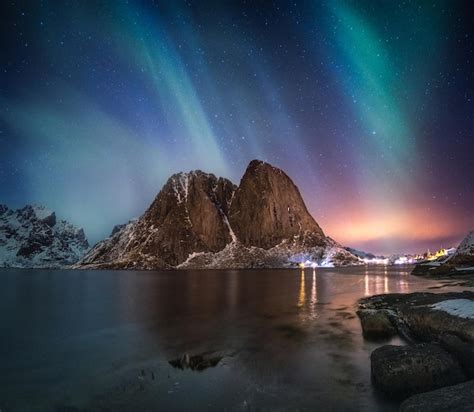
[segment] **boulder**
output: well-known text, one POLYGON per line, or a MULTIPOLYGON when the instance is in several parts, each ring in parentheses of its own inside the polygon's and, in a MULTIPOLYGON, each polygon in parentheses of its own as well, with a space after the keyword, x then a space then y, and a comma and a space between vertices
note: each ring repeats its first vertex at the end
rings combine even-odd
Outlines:
POLYGON ((421 411, 426 412, 449 412, 453 411, 460 412, 472 412, 474 409, 474 380, 470 380, 470 381, 429 392, 415 395, 406 400, 401 404, 400 411, 403 412, 417 412, 421 411))
POLYGON ((442 333, 449 333, 460 336, 463 339, 470 342, 474 342, 474 319, 455 315, 443 310, 439 310, 433 305, 406 305, 399 308, 400 315, 410 329, 420 340, 427 341, 438 341, 442 333))
POLYGON ((380 339, 389 338, 396 335, 397 331, 390 320, 388 315, 386 311, 382 310, 368 309, 364 309, 357 311, 357 316, 359 316, 364 337, 368 339, 380 339))
POLYGON ((427 342, 438 341, 442 333, 448 333, 459 336, 464 341, 474 343, 474 318, 464 315, 460 312, 451 310, 454 303, 472 301, 474 306, 474 292, 469 291, 461 292, 437 293, 422 292, 406 294, 388 294, 369 297, 359 300, 359 310, 384 310, 393 315, 390 318, 397 327, 399 333, 404 332, 400 329, 406 328, 406 335, 410 335, 418 340, 427 342))
POLYGON ((462 367, 466 375, 470 379, 474 379, 474 344, 472 343, 466 342, 457 336, 449 333, 443 333, 440 339, 440 344, 443 348, 454 356, 458 361, 462 367))
POLYGON ((371 355, 371 365, 372 379, 376 388, 388 396, 395 398, 405 398, 411 395, 432 390, 459 383, 465 380, 465 375, 457 360, 450 354, 437 345, 425 343, 409 346, 400 346, 386 345, 375 350, 371 355))

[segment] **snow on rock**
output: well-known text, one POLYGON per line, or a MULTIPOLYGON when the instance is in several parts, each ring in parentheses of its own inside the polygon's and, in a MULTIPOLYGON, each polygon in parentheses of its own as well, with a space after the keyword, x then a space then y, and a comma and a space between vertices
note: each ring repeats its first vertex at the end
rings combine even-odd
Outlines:
POLYGON ((33 205, 28 205, 21 209, 13 210, 4 205, 0 205, 0 267, 8 267, 41 268, 50 267, 54 268, 72 264, 79 260, 87 250, 89 246, 85 236, 84 231, 63 220, 57 220, 55 213, 41 206, 33 205))
POLYGON ((80 268, 168 269, 175 268, 216 268, 293 267, 307 261, 318 266, 343 266, 363 263, 363 261, 326 236, 308 211, 298 189, 287 175, 280 170, 264 162, 255 160, 250 163, 238 187, 227 179, 197 170, 186 173, 177 173, 170 177, 145 213, 136 221, 115 229, 108 239, 98 243, 75 267, 80 268))
POLYGON ((455 254, 474 255, 474 230, 473 230, 465 237, 458 247, 456 252, 455 253, 455 254))
POLYGON ((433 309, 446 312, 451 315, 463 318, 467 318, 474 319, 474 301, 467 299, 453 299, 449 300, 445 300, 432 305, 431 306, 433 309))
POLYGON ((461 267, 470 266, 474 266, 474 229, 465 237, 458 247, 455 253, 451 255, 447 260, 446 258, 446 263, 457 266, 461 267))
POLYGON ((290 242, 285 240, 271 249, 265 249, 257 247, 247 247, 237 240, 229 244, 222 250, 216 253, 194 253, 189 256, 187 260, 178 266, 179 269, 221 269, 230 268, 234 269, 247 268, 283 268, 296 267, 302 263, 323 267, 347 266, 352 265, 362 265, 363 261, 348 252, 339 245, 333 243, 323 246, 318 246, 309 248, 296 239, 290 242))

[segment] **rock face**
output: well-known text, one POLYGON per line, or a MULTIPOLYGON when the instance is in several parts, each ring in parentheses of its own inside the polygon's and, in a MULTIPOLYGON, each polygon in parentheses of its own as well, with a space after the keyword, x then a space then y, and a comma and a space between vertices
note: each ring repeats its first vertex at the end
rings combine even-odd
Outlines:
POLYGON ((363 263, 360 259, 344 249, 332 239, 327 238, 307 210, 298 189, 284 172, 266 163, 255 160, 250 163, 238 188, 228 180, 199 171, 173 175, 168 181, 145 213, 137 220, 114 228, 109 238, 97 244, 76 267, 157 269, 162 268, 224 268, 279 267, 295 265, 306 260, 325 265, 346 265, 363 263))
POLYGON ((401 404, 400 409, 401 412, 417 412, 421 411, 426 412, 450 412, 454 411, 459 412, 472 412, 474 409, 474 380, 472 380, 467 382, 447 387, 433 391, 412 396, 401 404))
POLYGON ((84 231, 63 220, 57 220, 55 213, 43 207, 26 205, 23 209, 13 210, 4 205, 0 205, 0 267, 55 268, 61 267, 75 263, 82 257, 89 247, 84 231))
POLYGON ((378 389, 390 397, 403 398, 418 393, 424 392, 459 383, 465 380, 465 375, 456 359, 437 345, 425 343, 411 346, 399 346, 387 345, 377 349, 371 354, 371 368, 373 383, 378 389))
POLYGON ((232 241, 234 235, 226 218, 235 187, 229 180, 199 171, 172 175, 146 212, 137 220, 126 225, 115 227, 108 239, 98 243, 82 261, 82 265, 90 264, 126 268, 133 267, 146 269, 151 268, 170 268, 182 263, 193 253, 208 252, 216 252, 222 249, 232 241))
POLYGON ((265 249, 269 249, 288 239, 296 239, 306 246, 325 246, 325 235, 308 211, 298 189, 287 175, 281 170, 261 161, 254 160, 249 165, 234 196, 230 210, 229 220, 240 242, 245 246, 253 246, 265 249))

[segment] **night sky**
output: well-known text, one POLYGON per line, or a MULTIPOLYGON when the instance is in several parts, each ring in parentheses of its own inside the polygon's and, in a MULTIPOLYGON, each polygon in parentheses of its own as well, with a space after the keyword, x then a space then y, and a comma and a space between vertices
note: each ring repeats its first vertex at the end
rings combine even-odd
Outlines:
POLYGON ((378 253, 414 252, 457 244, 474 225, 474 52, 474 8, 471 1, 315 1, 311 2, 147 1, 39 1, 15 2, 5 0, 0 7, 0 202, 18 208, 30 202, 45 205, 73 223, 83 227, 92 243, 108 235, 113 226, 142 214, 171 173, 202 169, 238 182, 250 160, 258 157, 286 170, 300 189, 309 209, 326 234, 347 245, 378 253))

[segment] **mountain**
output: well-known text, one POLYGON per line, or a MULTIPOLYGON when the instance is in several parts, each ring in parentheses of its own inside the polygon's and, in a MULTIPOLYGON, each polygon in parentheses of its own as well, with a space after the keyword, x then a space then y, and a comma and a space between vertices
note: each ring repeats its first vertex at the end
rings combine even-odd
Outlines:
POLYGON ((149 208, 141 217, 124 225, 116 227, 108 238, 98 243, 75 267, 156 269, 161 268, 234 268, 291 266, 306 261, 314 262, 321 265, 344 265, 361 263, 360 259, 326 236, 308 211, 298 189, 287 175, 281 170, 261 161, 253 160, 249 165, 238 187, 228 180, 200 171, 176 174, 170 177, 149 208))
POLYGON ((66 221, 57 219, 55 213, 43 207, 28 205, 21 209, 13 210, 4 205, 0 205, 0 267, 57 268, 75 263, 82 257, 89 247, 88 243, 83 230, 77 228, 66 221))
POLYGON ((186 260, 191 253, 208 252, 216 252, 222 249, 235 238, 227 218, 231 200, 236 188, 229 180, 199 171, 194 171, 189 173, 181 173, 171 176, 146 212, 138 219, 120 227, 115 227, 109 238, 97 244, 82 260, 81 265, 94 265, 127 268, 172 268, 186 260))
POLYGON ((252 246, 267 249, 275 246, 288 239, 296 239, 302 245, 311 246, 325 246, 325 235, 312 216, 308 212, 298 189, 288 176, 281 170, 261 161, 255 160, 249 164, 232 201, 229 214, 229 221, 237 237, 243 245, 248 247, 252 246))
POLYGON ((461 266, 469 265, 474 266, 474 229, 464 238, 454 253, 447 261, 450 264, 461 266))
MULTIPOLYGON (((372 253, 368 252, 361 251, 350 247, 345 247, 345 251, 346 250, 352 254, 361 258, 362 259, 374 259, 378 257, 372 253)), ((381 255, 380 258, 382 258, 381 255)))

